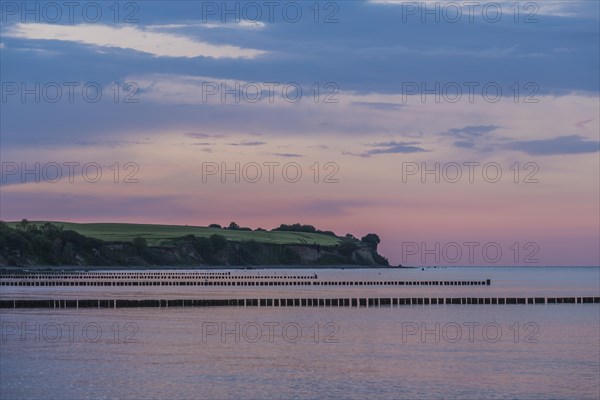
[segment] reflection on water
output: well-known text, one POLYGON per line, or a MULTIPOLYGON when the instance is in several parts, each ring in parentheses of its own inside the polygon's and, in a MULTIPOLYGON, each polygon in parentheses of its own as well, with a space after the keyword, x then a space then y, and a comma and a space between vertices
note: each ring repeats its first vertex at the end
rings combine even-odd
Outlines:
MULTIPOLYGON (((0 399, 41 398, 79 399, 116 398, 231 399, 302 398, 320 399, 327 398, 439 398, 450 399, 509 398, 553 399, 557 398, 598 399, 600 392, 600 308, 598 304, 580 305, 565 304, 536 306, 412 306, 383 308, 225 308, 1 310, 2 339, 0 346, 0 399)), ((492 287, 458 289, 466 292, 500 290, 517 293, 564 291, 565 295, 598 295, 598 269, 567 270, 558 268, 518 269, 482 269, 467 268, 457 271, 408 271, 412 274, 462 274, 475 278, 492 278, 492 287)), ((12 297, 5 290, 28 292, 49 288, 3 288, 2 298, 12 297)), ((390 288, 368 288, 370 294, 390 288)), ((176 292, 180 288, 151 288, 176 292)), ((419 292, 438 288, 409 288, 419 292)), ((74 294, 85 288, 68 288, 74 294)), ((327 288, 347 292, 349 288, 327 288)), ((211 288, 211 295, 223 292, 211 288)))

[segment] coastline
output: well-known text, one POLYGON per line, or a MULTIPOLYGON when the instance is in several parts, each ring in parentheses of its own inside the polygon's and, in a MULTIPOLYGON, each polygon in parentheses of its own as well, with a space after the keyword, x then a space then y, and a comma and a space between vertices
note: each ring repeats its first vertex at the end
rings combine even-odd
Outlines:
POLYGON ((215 266, 209 266, 205 265, 199 266, 184 266, 178 265, 162 266, 92 266, 88 267, 76 266, 51 266, 45 265, 21 267, 11 266, 4 266, 0 267, 0 273, 19 272, 77 272, 108 271, 120 271, 173 270, 185 270, 189 271, 200 270, 272 270, 293 269, 302 270, 309 269, 313 270, 318 269, 366 269, 371 270, 388 269, 413 269, 418 267, 403 267, 378 265, 374 266, 367 265, 345 264, 321 265, 290 265, 278 264, 276 265, 265 265, 243 266, 237 265, 225 266, 221 265, 215 266))

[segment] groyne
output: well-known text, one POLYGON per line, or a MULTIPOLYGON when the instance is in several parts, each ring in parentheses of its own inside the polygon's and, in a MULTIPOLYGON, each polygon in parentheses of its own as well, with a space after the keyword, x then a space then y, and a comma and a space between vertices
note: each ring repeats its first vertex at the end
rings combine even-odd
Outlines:
POLYGON ((28 300, 24 299, 16 300, 0 300, 0 308, 5 309, 40 308, 62 309, 67 308, 136 308, 149 307, 160 308, 183 307, 300 307, 381 307, 435 305, 525 305, 580 304, 600 304, 600 297, 448 297, 399 297, 374 297, 364 298, 289 298, 215 299, 177 299, 173 300, 157 299, 140 299, 136 300, 118 299, 101 299, 59 300, 54 299, 38 300, 28 300))

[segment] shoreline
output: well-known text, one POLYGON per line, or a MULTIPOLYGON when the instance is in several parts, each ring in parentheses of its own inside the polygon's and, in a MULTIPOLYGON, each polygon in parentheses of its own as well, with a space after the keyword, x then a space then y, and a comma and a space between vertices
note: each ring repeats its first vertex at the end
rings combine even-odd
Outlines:
MULTIPOLYGON (((90 272, 113 271, 158 271, 162 270, 169 271, 214 271, 231 270, 246 271, 255 270, 259 271, 274 270, 327 270, 336 269, 343 270, 347 269, 352 270, 427 270, 436 269, 440 270, 458 268, 490 268, 489 266, 380 266, 335 264, 333 265, 267 265, 245 266, 183 266, 179 265, 161 266, 96 266, 92 267, 72 266, 51 266, 43 265, 22 267, 10 266, 0 266, 0 274, 20 272, 49 272, 53 273, 64 272, 90 272)), ((587 268, 600 269, 600 266, 513 266, 491 266, 491 268, 526 268, 532 269, 543 268, 587 268)))
POLYGON ((361 265, 348 264, 350 265, 267 265, 245 266, 183 266, 179 265, 161 266, 96 266, 92 267, 72 266, 29 266, 25 267, 5 266, 0 267, 0 273, 19 272, 84 272, 107 271, 135 271, 178 270, 193 271, 197 270, 201 271, 210 270, 271 270, 294 269, 301 270, 308 269, 312 270, 319 269, 367 269, 371 270, 386 269, 413 269, 418 267, 377 266, 361 265))

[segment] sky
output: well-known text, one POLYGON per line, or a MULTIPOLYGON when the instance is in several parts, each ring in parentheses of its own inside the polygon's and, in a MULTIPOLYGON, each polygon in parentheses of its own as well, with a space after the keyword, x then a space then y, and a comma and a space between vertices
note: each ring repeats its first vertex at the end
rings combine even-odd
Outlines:
POLYGON ((381 237, 380 252, 395 265, 600 265, 600 19, 599 2, 586 0, 517 2, 372 1, 272 2, 152 1, 114 2, 0 2, 0 147, 1 169, 0 219, 10 221, 23 219, 83 222, 118 222, 205 225, 216 223, 271 229, 282 223, 305 223, 342 235, 376 233, 381 237))

